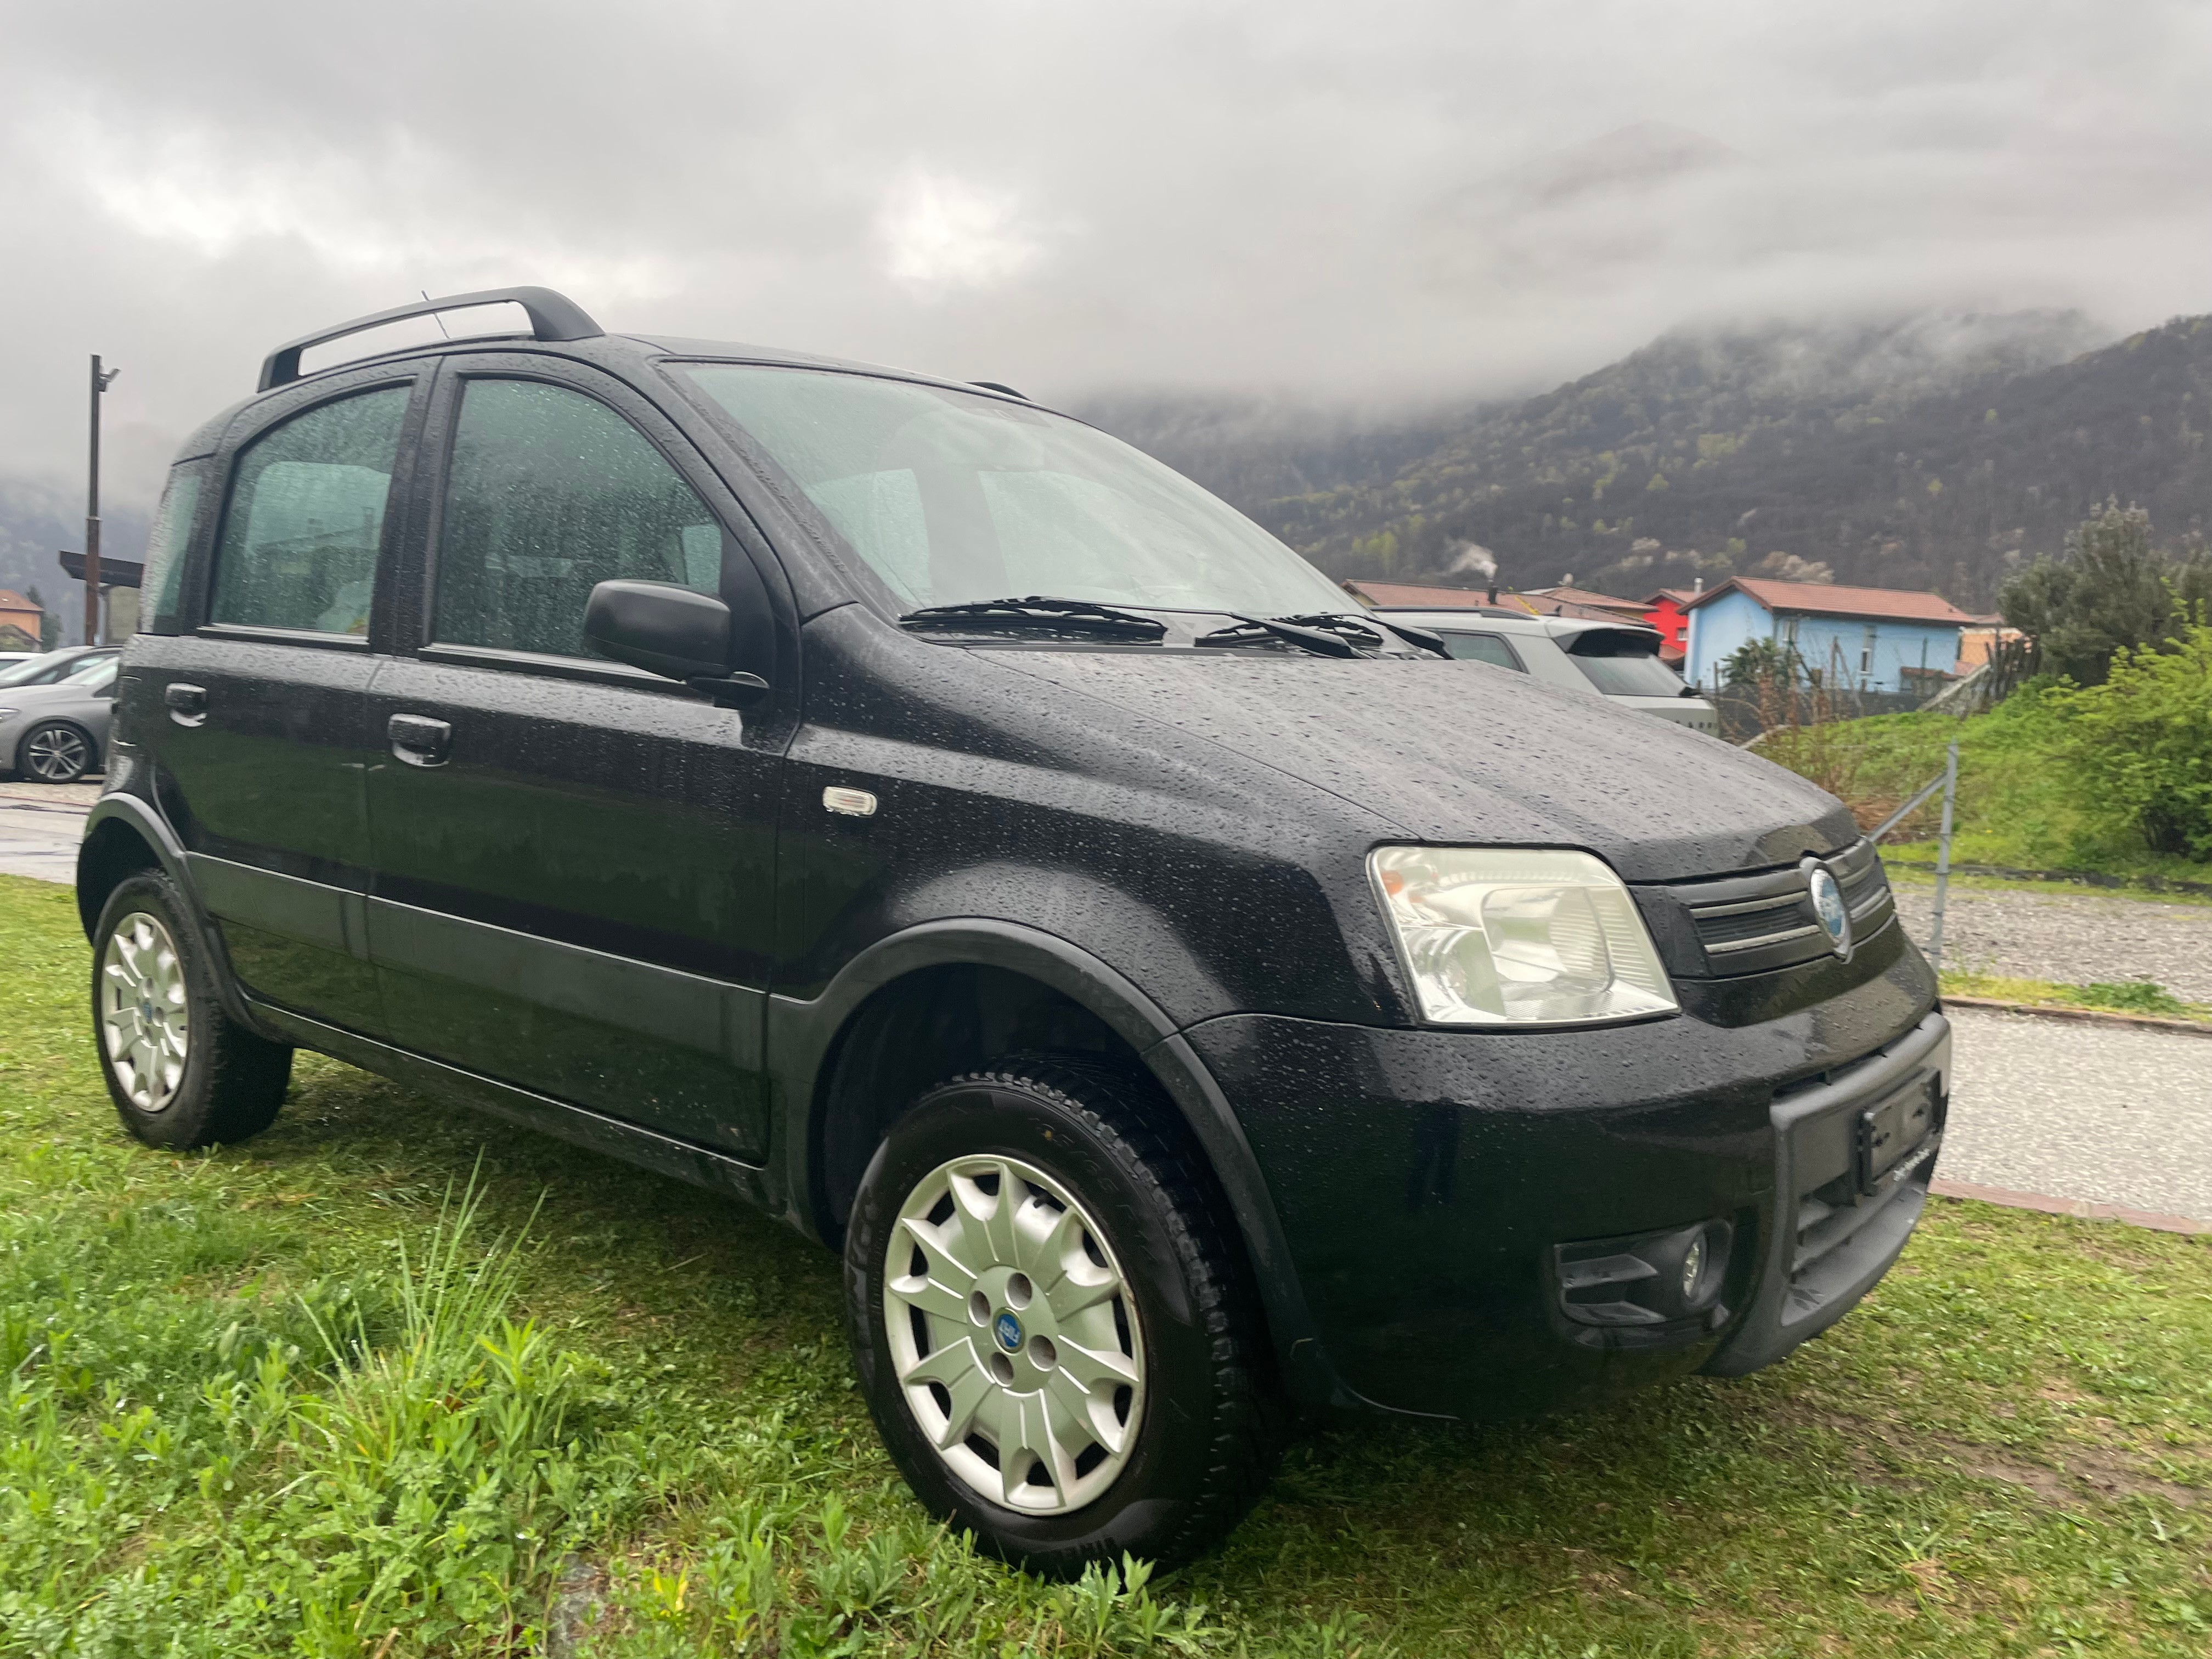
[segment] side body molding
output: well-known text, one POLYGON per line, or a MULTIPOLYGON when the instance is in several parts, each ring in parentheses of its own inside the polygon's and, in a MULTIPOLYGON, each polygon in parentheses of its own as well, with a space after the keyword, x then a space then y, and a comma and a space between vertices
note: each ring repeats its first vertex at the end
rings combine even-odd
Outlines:
POLYGON ((1283 1235, 1280 1219, 1240 1121, 1203 1062, 1164 1011, 1125 975, 1063 938, 1019 924, 980 916, 930 921, 879 940, 849 961, 819 997, 808 1002, 774 994, 769 999, 766 1045, 775 1117, 774 1183, 784 1193, 787 1219, 808 1235, 835 1245, 820 1171, 822 1116, 836 1042, 853 1016, 876 991, 918 969, 949 966, 992 967, 1019 973, 1058 991, 1101 1019, 1133 1048, 1182 1115, 1222 1182, 1252 1266, 1285 1382, 1302 1404, 1360 1404, 1328 1363, 1283 1235))

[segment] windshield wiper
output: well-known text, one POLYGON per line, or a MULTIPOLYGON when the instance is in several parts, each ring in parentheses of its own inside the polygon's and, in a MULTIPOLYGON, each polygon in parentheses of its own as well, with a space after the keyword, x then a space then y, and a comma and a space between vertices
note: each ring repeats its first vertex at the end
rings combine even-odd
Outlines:
POLYGON ((1095 603, 1041 596, 1030 596, 925 607, 902 615, 899 619, 902 625, 926 627, 1042 627, 1078 630, 1093 635, 1154 642, 1165 636, 1166 625, 1155 618, 1095 603))
MULTIPOLYGON (((1407 643, 1446 657, 1450 654, 1443 637, 1429 630, 1385 619, 1378 616, 1342 613, 1333 617, 1335 623, 1350 629, 1369 632, 1379 627, 1407 643)), ((1326 626, 1331 618, 1312 617, 1289 619, 1317 626, 1326 626)))
MULTIPOLYGON (((1197 647, 1221 647, 1279 639, 1317 654, 1338 658, 1354 658, 1362 654, 1358 647, 1339 631, 1328 631, 1309 625, 1310 618, 1267 619, 1232 612, 1224 612, 1235 619, 1235 625, 1204 634, 1194 642, 1197 647)), ((1369 635, 1378 645, 1379 636, 1369 635)))

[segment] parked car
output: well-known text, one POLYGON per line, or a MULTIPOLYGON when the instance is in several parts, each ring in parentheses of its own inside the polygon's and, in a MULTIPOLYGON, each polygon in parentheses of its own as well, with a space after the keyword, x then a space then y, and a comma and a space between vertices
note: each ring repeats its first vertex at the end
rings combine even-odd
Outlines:
POLYGON ((95 662, 112 659, 120 653, 120 646, 104 646, 62 647, 48 653, 32 654, 0 669, 0 691, 21 686, 49 684, 79 672, 95 662))
POLYGON ((1414 625, 1441 635, 1454 658, 1482 661, 1571 690, 1607 696, 1619 705, 1717 736, 1719 719, 1714 707, 1659 658, 1662 637, 1656 629, 1638 624, 1534 615, 1499 606, 1468 610, 1376 610, 1377 617, 1414 625))
POLYGON ((42 653, 23 651, 0 651, 0 674, 42 653))
POLYGON ((1899 927, 1879 861, 1836 799, 1768 763, 1537 679, 1449 659, 1424 629, 1367 613, 1252 523, 1132 448, 1008 391, 752 347, 610 335, 557 294, 524 289, 404 307, 291 342, 264 364, 260 391, 185 443, 156 520, 109 769, 77 866, 100 1061, 124 1125, 156 1147, 243 1140, 272 1121, 302 1046, 757 1204, 843 1254, 854 1368, 890 1454, 928 1508, 1002 1555, 1056 1575, 1126 1553, 1174 1563, 1207 1549, 1264 1488, 1283 1422, 1328 1407, 1467 1418, 1595 1401, 1692 1370, 1733 1377, 1774 1363, 1845 1313, 1889 1267, 1918 1218, 1940 1139, 1951 1047, 1931 972, 1899 927), (454 340, 302 374, 300 352, 382 321, 498 299, 526 307, 529 336, 454 340))
POLYGON ((115 653, 81 659, 73 673, 46 684, 0 688, 0 760, 12 766, 18 778, 54 785, 74 782, 100 768, 107 744, 118 665, 115 653))

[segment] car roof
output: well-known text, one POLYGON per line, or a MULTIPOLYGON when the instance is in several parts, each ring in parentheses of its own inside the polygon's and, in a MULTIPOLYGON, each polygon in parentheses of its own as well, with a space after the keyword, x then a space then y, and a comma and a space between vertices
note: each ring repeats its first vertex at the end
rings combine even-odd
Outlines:
POLYGON ((1610 621, 1555 617, 1510 611, 1503 608, 1431 609, 1376 607, 1375 615, 1431 629, 1497 631, 1524 635, 1541 635, 1554 639, 1564 639, 1592 631, 1613 630, 1657 635, 1659 630, 1625 619, 1610 621))
POLYGON ((799 368, 898 380, 1042 409, 1049 407, 997 382, 962 380, 904 368, 751 343, 614 332, 605 329, 566 296, 540 287, 519 286, 411 302, 312 331, 279 346, 264 360, 258 391, 204 422, 177 453, 180 461, 213 452, 236 420, 261 401, 298 386, 362 368, 489 350, 532 352, 579 359, 606 368, 638 366, 669 358, 799 368), (520 305, 532 323, 530 331, 476 334, 367 352, 308 371, 301 367, 303 353, 395 322, 494 305, 520 305))

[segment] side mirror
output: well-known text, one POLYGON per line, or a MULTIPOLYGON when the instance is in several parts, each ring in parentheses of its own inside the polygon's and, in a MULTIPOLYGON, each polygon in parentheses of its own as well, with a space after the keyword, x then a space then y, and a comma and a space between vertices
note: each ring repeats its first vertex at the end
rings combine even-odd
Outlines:
POLYGON ((731 672, 732 616, 723 600, 673 584, 617 579, 596 584, 584 611, 586 640, 608 658, 705 690, 724 706, 744 706, 770 689, 757 675, 731 672))

